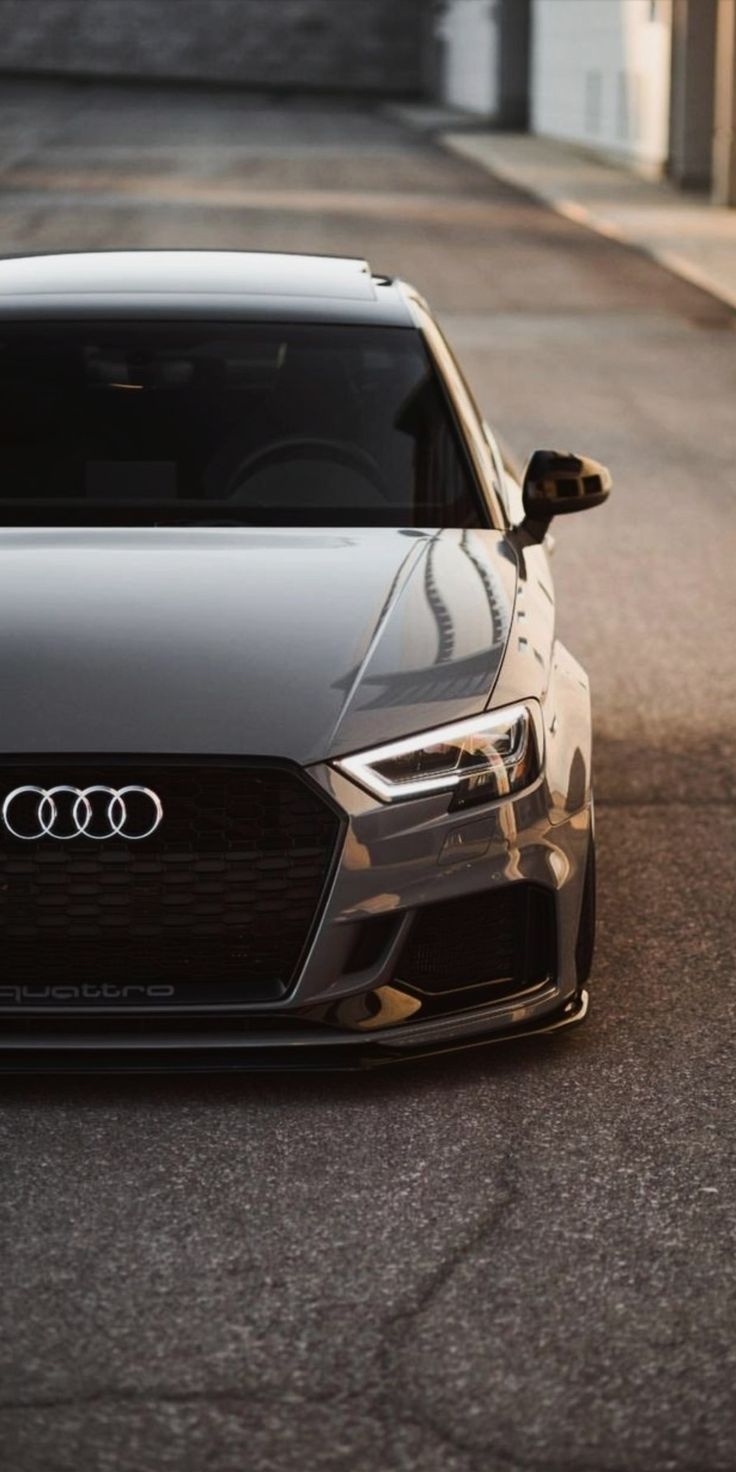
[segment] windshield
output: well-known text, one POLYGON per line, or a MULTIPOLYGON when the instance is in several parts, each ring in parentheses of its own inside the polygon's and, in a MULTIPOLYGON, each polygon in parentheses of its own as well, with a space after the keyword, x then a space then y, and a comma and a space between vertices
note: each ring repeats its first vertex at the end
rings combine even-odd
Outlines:
POLYGON ((62 323, 6 326, 0 332, 0 521, 17 525, 104 524, 341 524, 464 527, 489 524, 440 385, 419 333, 410 329, 311 325, 146 323, 73 326, 62 323))

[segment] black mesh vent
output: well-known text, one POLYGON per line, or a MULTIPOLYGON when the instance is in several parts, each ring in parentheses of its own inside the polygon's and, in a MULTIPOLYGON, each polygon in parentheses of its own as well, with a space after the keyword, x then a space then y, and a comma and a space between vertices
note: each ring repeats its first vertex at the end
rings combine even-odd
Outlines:
POLYGON ((436 994, 507 982, 514 988, 537 982, 555 973, 553 897, 535 885, 516 884, 426 906, 418 910, 396 969, 396 979, 420 992, 436 994))
POLYGON ((8 987, 37 987, 36 1005, 140 1005, 268 1000, 283 995, 294 977, 317 915, 340 833, 340 818, 310 785, 289 769, 261 766, 116 764, 99 760, 93 765, 5 766, 2 770, 0 801, 12 788, 28 783, 43 787, 139 784, 156 790, 165 816, 155 835, 139 842, 77 838, 62 843, 45 837, 31 843, 12 839, 0 824, 0 929, 2 948, 0 1006, 8 999, 8 987), (169 995, 143 995, 141 988, 169 988, 169 995), (93 992, 104 986, 108 994, 98 997, 93 992))

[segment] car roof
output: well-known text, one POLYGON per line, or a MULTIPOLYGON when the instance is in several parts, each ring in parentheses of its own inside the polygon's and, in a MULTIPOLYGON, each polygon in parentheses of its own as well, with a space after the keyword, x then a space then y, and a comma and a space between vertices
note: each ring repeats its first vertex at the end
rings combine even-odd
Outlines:
POLYGON ((297 320, 415 326, 401 283, 374 274, 363 259, 297 254, 200 250, 133 250, 67 253, 8 257, 0 260, 0 317, 47 319, 51 317, 146 317, 297 320))

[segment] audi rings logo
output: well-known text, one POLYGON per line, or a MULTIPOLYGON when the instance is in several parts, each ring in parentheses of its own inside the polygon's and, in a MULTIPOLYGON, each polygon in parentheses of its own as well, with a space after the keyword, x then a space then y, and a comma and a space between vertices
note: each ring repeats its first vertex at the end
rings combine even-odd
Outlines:
POLYGON ((32 841, 47 837, 60 841, 83 837, 97 841, 115 838, 137 841, 150 837, 160 825, 163 817, 163 806, 157 794, 148 788, 132 785, 115 789, 97 784, 83 789, 61 784, 48 789, 27 784, 16 788, 8 794, 3 803, 1 813, 6 829, 17 839, 32 841))

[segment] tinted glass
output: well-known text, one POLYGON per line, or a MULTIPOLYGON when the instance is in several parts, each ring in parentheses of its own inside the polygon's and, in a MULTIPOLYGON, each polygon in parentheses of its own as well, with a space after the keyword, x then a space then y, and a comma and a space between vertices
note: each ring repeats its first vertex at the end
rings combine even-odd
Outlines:
POLYGON ((488 524, 439 382, 418 333, 407 329, 258 324, 142 324, 131 326, 56 323, 0 329, 0 520, 29 524, 185 524, 189 523, 362 524, 440 527, 488 524))

